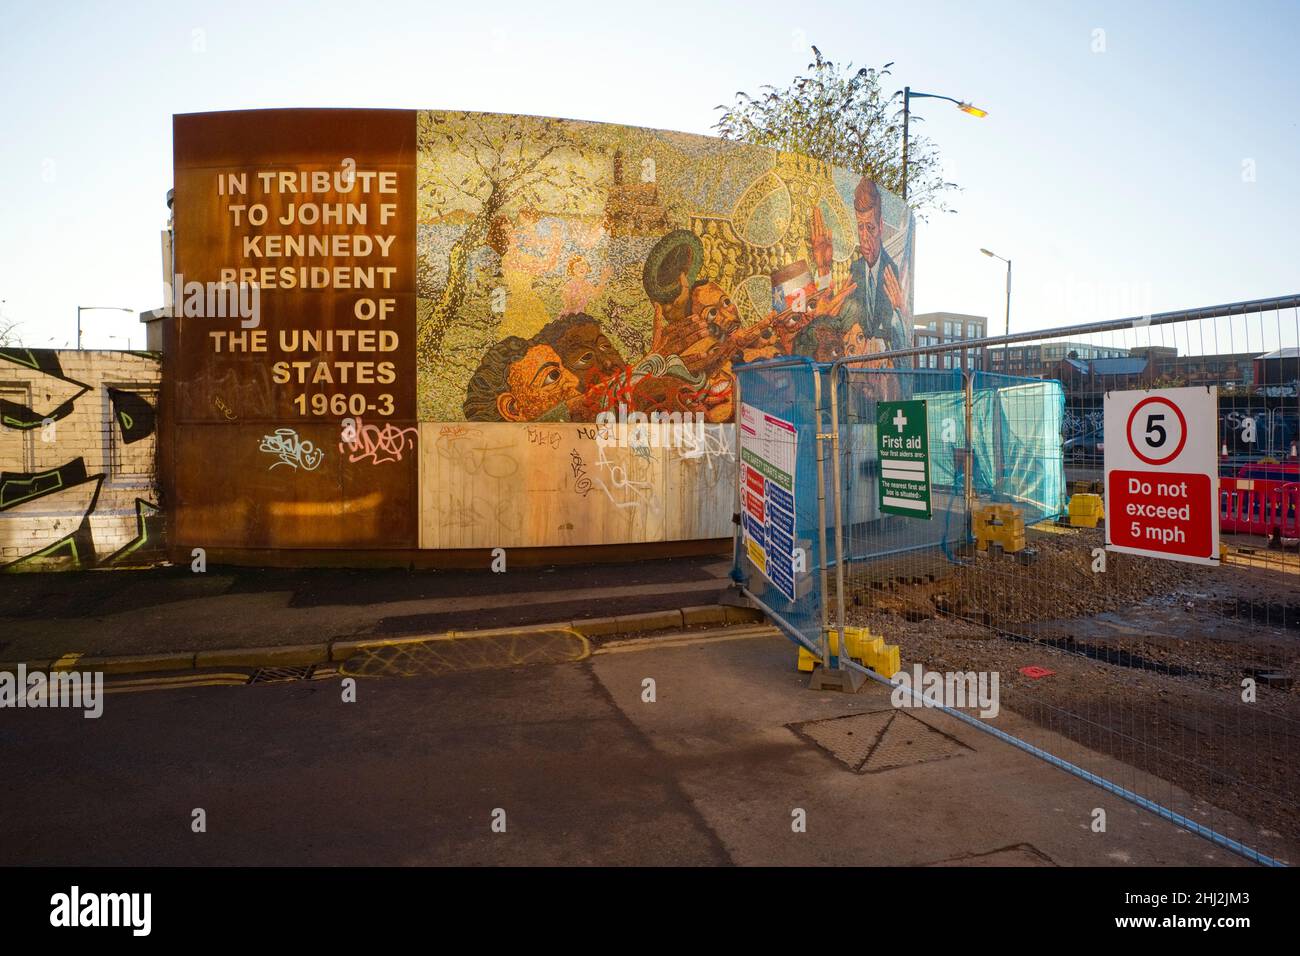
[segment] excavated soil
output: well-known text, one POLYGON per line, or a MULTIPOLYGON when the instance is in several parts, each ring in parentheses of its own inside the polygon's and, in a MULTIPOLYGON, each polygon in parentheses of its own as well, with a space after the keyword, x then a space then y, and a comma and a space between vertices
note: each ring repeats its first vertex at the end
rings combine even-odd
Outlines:
POLYGON ((961 565, 935 554, 906 555, 855 568, 847 593, 850 620, 899 645, 905 669, 919 662, 929 671, 998 671, 1002 706, 1079 745, 1057 755, 1094 770, 1098 752, 1126 764, 1117 782, 1265 852, 1300 863, 1300 558, 1287 552, 1234 548, 1227 562, 1217 568, 1106 552, 1104 571, 1094 571, 1102 531, 1050 527, 1027 532, 1028 555, 977 553, 957 557, 961 565), (1256 701, 1243 703, 1243 680, 1255 681, 1256 701), (1034 678, 1020 672, 1025 667, 1047 668, 1052 674, 1034 678), (1214 811, 1215 806, 1238 816, 1245 826, 1214 811))

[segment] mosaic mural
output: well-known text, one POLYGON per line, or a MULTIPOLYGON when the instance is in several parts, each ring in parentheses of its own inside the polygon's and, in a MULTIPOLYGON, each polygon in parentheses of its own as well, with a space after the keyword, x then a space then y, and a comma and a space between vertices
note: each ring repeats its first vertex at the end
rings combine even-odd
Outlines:
POLYGON ((421 421, 592 422, 600 412, 638 411, 698 415, 710 423, 733 420, 731 364, 794 353, 824 360, 909 345, 912 307, 912 217, 900 200, 859 176, 798 155, 666 131, 546 118, 430 111, 418 113, 417 238, 417 396, 421 421))

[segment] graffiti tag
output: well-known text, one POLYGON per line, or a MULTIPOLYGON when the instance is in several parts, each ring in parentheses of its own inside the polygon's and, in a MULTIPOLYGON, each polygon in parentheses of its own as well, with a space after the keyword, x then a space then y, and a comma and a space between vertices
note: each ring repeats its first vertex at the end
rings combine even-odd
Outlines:
POLYGON ((510 477, 518 471, 518 464, 513 457, 513 449, 509 444, 487 445, 484 435, 459 434, 454 437, 444 437, 441 433, 435 445, 439 458, 449 462, 451 466, 469 475, 482 475, 498 479, 510 477))
POLYGON ((720 477, 730 479, 735 476, 730 464, 734 459, 734 451, 721 425, 709 426, 701 426, 697 429, 686 429, 682 431, 683 440, 679 446, 679 458, 684 461, 689 461, 702 464, 704 480, 711 484, 716 484, 720 477))
POLYGON ((545 446, 553 449, 557 447, 561 441, 561 434, 556 431, 546 430, 531 426, 527 430, 527 435, 529 443, 545 446))
POLYGON ((598 458, 596 464, 602 473, 607 471, 608 475, 598 474, 593 481, 606 495, 612 504, 619 509, 650 507, 652 511, 658 511, 663 505, 654 498, 652 485, 646 481, 635 480, 629 477, 627 468, 607 458, 603 444, 598 446, 598 458), (617 497, 615 491, 620 492, 617 497))
POLYGON ((592 487, 592 481, 586 470, 585 461, 575 448, 570 452, 572 473, 574 480, 574 489, 576 493, 585 498, 592 487))
POLYGON ((503 531, 509 533, 517 533, 521 523, 518 515, 513 512, 513 503, 506 499, 499 499, 494 502, 487 502, 477 497, 469 501, 452 494, 446 501, 437 503, 438 521, 443 528, 474 528, 485 524, 495 526, 496 531, 503 531))
POLYGON ((345 428, 339 447, 340 452, 347 452, 351 463, 367 459, 374 465, 390 462, 400 462, 406 450, 415 446, 419 430, 413 426, 402 428, 388 422, 381 426, 373 424, 366 425, 359 416, 355 421, 345 420, 345 424, 352 422, 350 427, 345 428))
POLYGON ((279 459, 267 469, 271 470, 285 463, 295 469, 302 468, 308 471, 315 470, 322 462, 324 453, 322 449, 317 449, 312 442, 301 440, 296 431, 290 428, 279 428, 274 434, 263 436, 259 448, 262 452, 276 455, 279 459))

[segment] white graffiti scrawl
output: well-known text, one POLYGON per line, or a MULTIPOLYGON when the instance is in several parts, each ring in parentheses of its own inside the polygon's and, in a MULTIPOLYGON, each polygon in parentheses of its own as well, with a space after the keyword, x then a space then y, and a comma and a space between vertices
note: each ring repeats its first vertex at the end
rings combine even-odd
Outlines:
POLYGON ((288 465, 296 470, 300 467, 307 471, 315 470, 323 461, 324 451, 316 448, 312 442, 301 440, 296 431, 290 428, 279 428, 273 434, 264 436, 259 447, 260 451, 276 455, 279 459, 267 469, 272 470, 282 464, 288 465))

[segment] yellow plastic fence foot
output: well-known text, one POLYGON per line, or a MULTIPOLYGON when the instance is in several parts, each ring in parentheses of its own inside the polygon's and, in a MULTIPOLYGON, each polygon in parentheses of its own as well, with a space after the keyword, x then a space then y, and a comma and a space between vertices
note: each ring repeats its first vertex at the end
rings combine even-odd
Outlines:
MULTIPOLYGON (((886 677, 891 677, 900 670, 900 651, 898 645, 887 645, 881 637, 873 637, 867 627, 845 627, 845 645, 849 659, 886 677)), ((799 672, 810 673, 822 663, 819 657, 802 646, 798 648, 797 667, 799 672)), ((833 655, 839 656, 838 628, 828 627, 825 633, 833 655)))
POLYGON ((1069 522, 1071 526, 1078 527, 1095 528, 1100 520, 1104 519, 1104 508, 1102 499, 1100 495, 1088 493, 1082 493, 1071 496, 1068 507, 1069 522))
POLYGON ((1024 517, 1014 505, 998 504, 991 504, 975 508, 972 512, 972 530, 975 537, 978 550, 986 551, 991 543, 1000 545, 1004 553, 1015 553, 1025 549, 1024 517))

